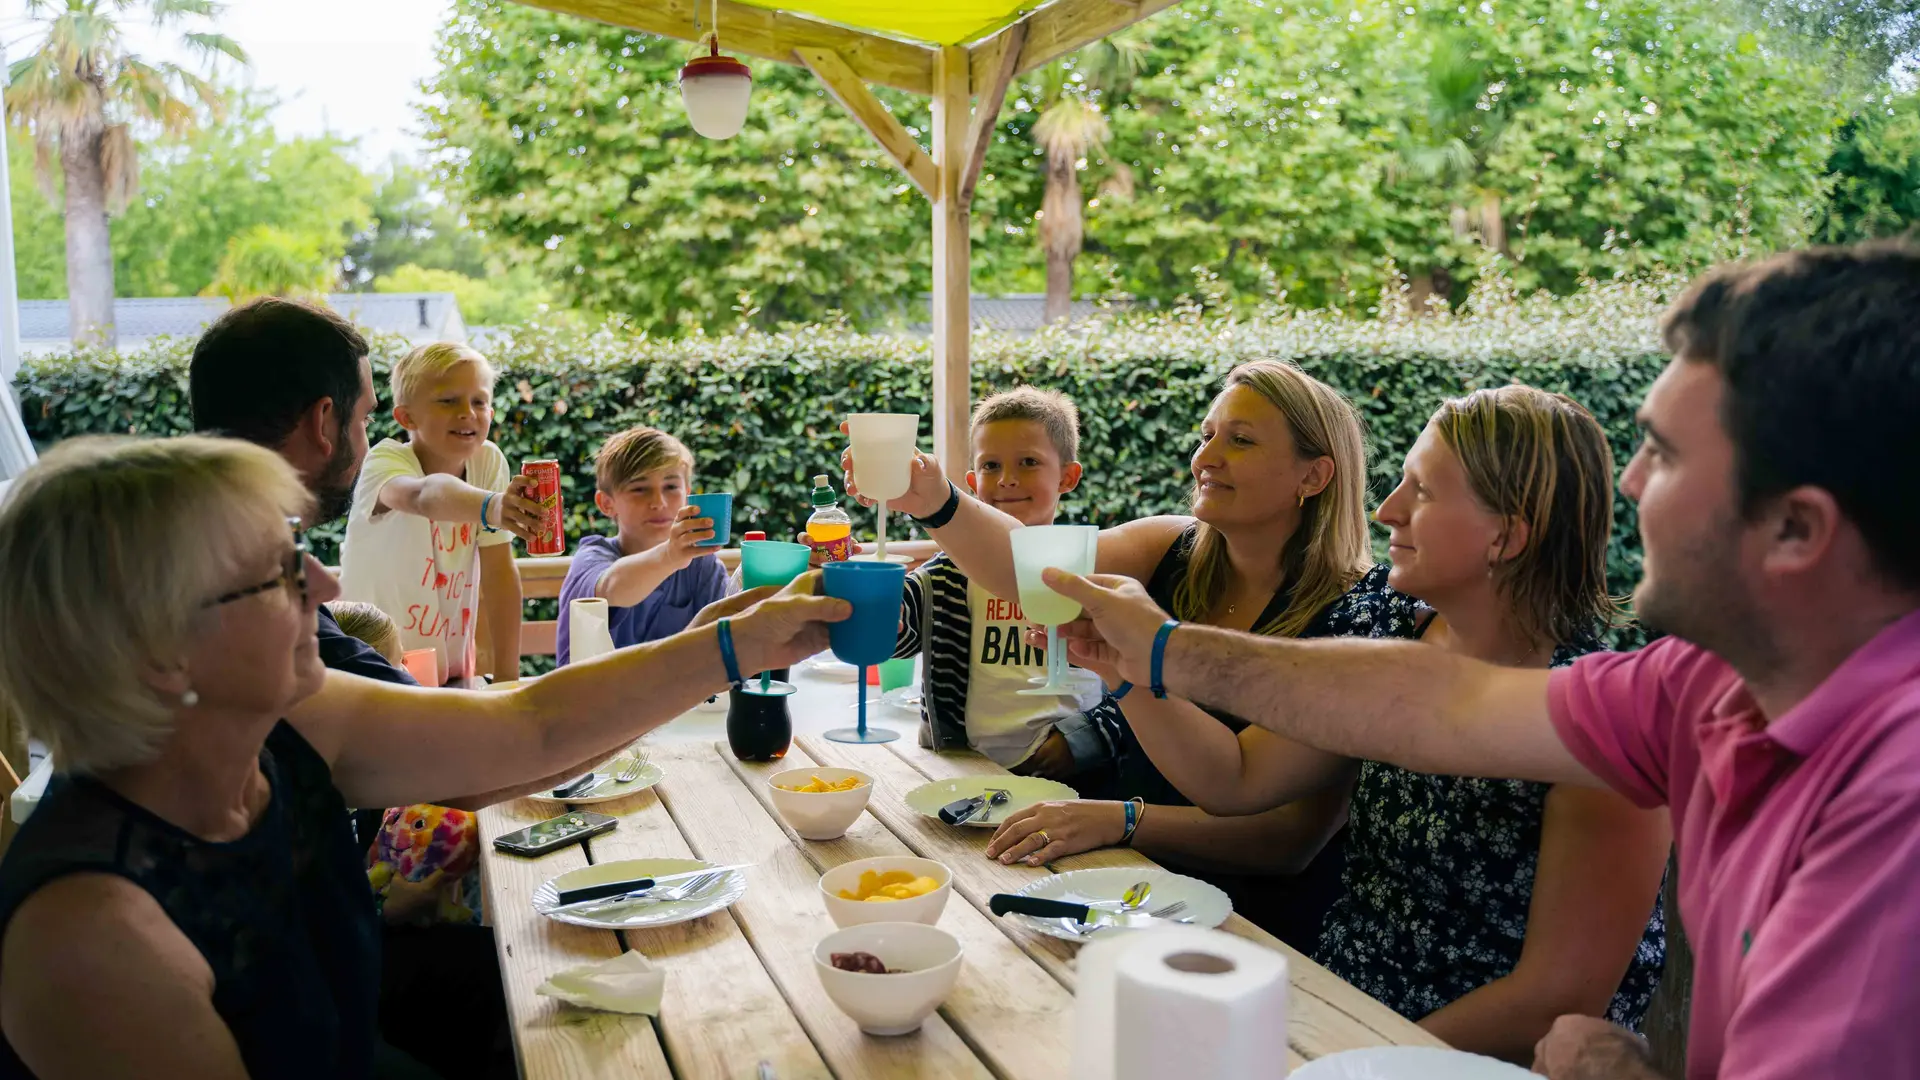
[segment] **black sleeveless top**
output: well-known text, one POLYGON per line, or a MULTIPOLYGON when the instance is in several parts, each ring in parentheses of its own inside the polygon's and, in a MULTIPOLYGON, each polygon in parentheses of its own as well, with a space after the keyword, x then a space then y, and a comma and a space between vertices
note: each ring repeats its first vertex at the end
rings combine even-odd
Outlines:
MULTIPOLYGON (((1366 575, 1344 595, 1316 613, 1298 637, 1363 636, 1368 634, 1386 589, 1384 575, 1366 575)), ((1123 727, 1117 758, 1117 798, 1141 797, 1149 804, 1189 806, 1193 803, 1161 774, 1138 743, 1129 727, 1123 727)), ((1198 523, 1189 525, 1171 545, 1145 586, 1150 596, 1164 611, 1173 611, 1175 593, 1185 579, 1198 532, 1198 523)), ((1292 582, 1274 595, 1253 625, 1261 626, 1280 616, 1292 601, 1292 582)), ((1248 722, 1225 711, 1202 706, 1203 710, 1237 733, 1247 727, 1248 722)))
MULTIPOLYGON (((1171 867, 1210 882, 1229 894, 1236 911, 1301 952, 1310 952, 1320 939, 1324 917, 1340 894, 1347 832, 1343 827, 1299 874, 1291 876, 1228 873, 1181 866, 1178 859, 1159 859, 1171 867)), ((1130 728, 1122 722, 1116 761, 1115 798, 1141 797, 1150 805, 1185 806, 1193 805, 1153 764, 1130 728)), ((1341 597, 1317 613, 1299 637, 1367 635, 1386 592, 1384 573, 1367 575, 1341 597)), ((1145 588, 1164 610, 1172 611, 1175 592, 1185 578, 1198 533, 1197 524, 1187 527, 1164 555, 1145 588)), ((1291 602, 1291 584, 1274 595, 1254 625, 1263 625, 1280 616, 1291 602)), ((1237 733, 1249 723, 1225 711, 1203 707, 1204 711, 1237 733)))
MULTIPOLYGON (((362 1078, 372 1075, 380 972, 380 932, 371 892, 351 837, 347 810, 326 764, 294 728, 283 721, 270 733, 259 760, 272 792, 267 810, 248 835, 230 843, 212 843, 190 835, 90 778, 57 776, 0 861, 0 932, 29 895, 56 878, 81 871, 117 874, 146 890, 201 953, 214 975, 213 1005, 232 1033, 252 1080, 362 1078)), ((0 1039, 0 1078, 32 1077, 4 1039, 0 1039)))

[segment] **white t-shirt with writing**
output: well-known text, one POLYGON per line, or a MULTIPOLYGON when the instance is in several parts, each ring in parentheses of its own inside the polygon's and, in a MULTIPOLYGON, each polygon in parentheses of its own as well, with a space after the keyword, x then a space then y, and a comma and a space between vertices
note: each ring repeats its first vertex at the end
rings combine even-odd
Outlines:
POLYGON ((972 747, 1003 767, 1013 767, 1026 759, 1059 720, 1092 707, 1101 699, 1100 679, 1081 669, 1070 668, 1066 680, 1077 692, 1054 696, 1020 696, 1017 692, 1034 687, 1029 679, 1046 673, 1046 649, 1026 645, 1023 635, 1028 625, 1017 600, 1000 599, 970 580, 967 590, 971 625, 970 668, 965 720, 968 740, 972 747))
MULTIPOLYGON (((478 524, 441 522, 379 506, 379 493, 389 481, 399 477, 423 477, 425 473, 412 446, 388 438, 370 450, 355 489, 343 548, 341 586, 344 599, 373 603, 398 623, 403 649, 410 650, 433 647, 440 651, 441 669, 451 678, 468 676, 478 617, 478 548, 510 543, 513 537, 505 531, 486 533, 478 524)), ((466 467, 465 482, 487 490, 505 492, 512 477, 503 453, 489 440, 477 451, 466 467)))

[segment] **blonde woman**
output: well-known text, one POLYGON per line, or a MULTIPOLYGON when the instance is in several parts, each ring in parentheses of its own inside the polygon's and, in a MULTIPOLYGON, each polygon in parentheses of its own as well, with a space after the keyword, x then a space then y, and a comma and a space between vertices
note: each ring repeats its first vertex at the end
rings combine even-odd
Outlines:
POLYGON ((324 669, 315 637, 319 607, 339 591, 290 524, 314 506, 294 469, 273 451, 240 441, 186 437, 166 440, 76 439, 58 445, 14 485, 0 511, 0 691, 48 744, 60 771, 0 865, 0 1075, 65 1080, 153 1077, 367 1077, 373 1070, 381 937, 362 862, 351 839, 345 806, 397 806, 458 793, 518 794, 557 782, 738 679, 737 671, 783 667, 826 646, 825 622, 846 617, 844 603, 791 590, 770 599, 761 591, 714 606, 714 624, 555 673, 521 689, 485 694, 401 686, 324 669), (433 754, 394 754, 393 745, 434 745, 433 754))
MULTIPOLYGON (((1097 570, 1152 582, 1155 595, 1186 619, 1222 627, 1295 637, 1366 631, 1352 622, 1373 608, 1363 594, 1351 594, 1367 568, 1364 442, 1357 415, 1342 394, 1289 364, 1262 360, 1235 368, 1206 413, 1190 466, 1195 485, 1190 515, 1141 518, 1100 533, 1097 570)), ((1051 804, 1028 827, 1045 843, 1019 851, 1019 857, 1036 864, 1094 847, 1129 842, 1152 856, 1215 879, 1274 933, 1306 949, 1318 937, 1318 916, 1337 890, 1337 860, 1329 857, 1290 890, 1239 878, 1304 873, 1340 827, 1346 793, 1332 789, 1300 804, 1245 818, 1211 817, 1169 784, 1123 724, 1112 800, 1051 804)), ((916 461, 912 490, 893 504, 916 516, 962 570, 997 596, 1017 593, 1008 535, 1020 523, 949 485, 930 457, 916 461)), ((1233 717, 1177 702, 1194 723, 1209 725, 1228 739, 1245 724, 1233 717)), ((1131 708, 1136 698, 1119 688, 1097 709, 1131 708)))
MULTIPOLYGON (((1312 750, 1254 726, 1232 736, 1144 693, 1128 698, 1130 722, 1155 762, 1203 807, 1220 814, 1247 814, 1354 783, 1343 893, 1329 914, 1314 958, 1458 1048, 1527 1064, 1558 1016, 1581 1013, 1637 1028, 1655 989, 1664 957, 1664 930, 1657 896, 1671 838, 1664 816, 1635 808, 1613 791, 1515 781, 1431 775, 1312 750)), ((1513 385, 1444 402, 1406 457, 1402 480, 1376 514, 1389 531, 1391 566, 1372 636, 1414 637, 1436 648, 1507 667, 1559 668, 1600 647, 1597 635, 1616 616, 1604 576, 1612 522, 1613 460, 1601 428, 1588 412, 1564 396, 1513 385)), ((1111 657, 1098 649, 1082 661, 1102 671, 1111 657)), ((1029 837, 1010 850, 1018 856, 1033 845, 1029 837)))

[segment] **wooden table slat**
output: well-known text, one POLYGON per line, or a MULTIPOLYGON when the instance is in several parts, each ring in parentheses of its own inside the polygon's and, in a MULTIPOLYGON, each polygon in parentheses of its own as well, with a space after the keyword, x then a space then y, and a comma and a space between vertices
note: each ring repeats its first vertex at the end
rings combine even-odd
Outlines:
MULTIPOLYGON (((1053 1080, 1070 1074, 1071 1045, 1061 1034, 1071 1029, 1072 993, 1010 940, 999 921, 980 912, 964 899, 950 899, 938 924, 961 940, 966 964, 958 987, 941 1012, 998 1076, 1010 1080, 1053 1080)), ((715 753, 737 775, 810 863, 821 872, 846 862, 886 856, 910 856, 916 854, 872 814, 863 814, 840 840, 805 841, 779 821, 764 781, 782 769, 815 767, 816 763, 797 747, 781 762, 766 764, 739 762, 719 743, 715 753)))
MULTIPOLYGON (((622 949, 614 933, 562 925, 535 913, 528 899, 539 885, 556 874, 587 865, 587 854, 576 845, 533 860, 489 852, 481 859, 483 885, 500 960, 515 1045, 526 1080, 605 1075, 663 1078, 671 1074, 650 1018, 579 1009, 534 992, 551 973, 615 957, 622 949)), ((489 840, 554 816, 556 804, 521 799, 480 810, 482 834, 489 840)))
MULTIPOLYGON (((771 1062, 781 1080, 821 1080, 833 1076, 731 911, 671 926, 623 932, 628 947, 648 956, 668 971, 659 1027, 676 1076, 684 1080, 752 1080, 760 1060, 771 1062)), ((681 858, 710 857, 692 848, 662 800, 652 790, 595 809, 621 817, 620 827, 590 841, 595 863, 631 858, 681 858)), ((667 775, 660 788, 693 786, 703 782, 653 748, 667 775)), ((749 871, 748 896, 760 885, 758 871, 749 871)))

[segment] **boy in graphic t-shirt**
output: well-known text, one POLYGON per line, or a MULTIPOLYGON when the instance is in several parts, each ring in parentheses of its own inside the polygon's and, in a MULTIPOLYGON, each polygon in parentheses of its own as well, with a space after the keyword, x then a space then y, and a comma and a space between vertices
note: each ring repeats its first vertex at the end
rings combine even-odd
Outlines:
POLYGON ((500 449, 489 440, 495 371, 481 354, 463 345, 442 342, 416 348, 392 367, 393 417, 409 435, 405 443, 388 438, 369 451, 355 488, 342 554, 342 597, 374 604, 396 620, 405 651, 433 647, 439 652, 439 670, 449 679, 492 673, 502 678, 518 677, 522 592, 510 542, 515 534, 525 539, 536 530, 541 508, 531 498, 531 480, 513 476, 500 449))
MULTIPOLYGON (((1118 722, 1096 679, 1082 679, 1079 691, 1054 697, 1019 696, 1033 676, 1045 674, 1045 651, 1025 644, 1026 621, 1017 599, 996 597, 974 584, 943 553, 907 576, 902 628, 894 656, 909 657, 923 652, 921 743, 937 749, 974 749, 1014 772, 1060 780, 1106 768, 1113 760, 1118 722)), ((988 398, 977 407, 970 426, 973 466, 965 480, 978 498, 1028 525, 1052 525, 1061 496, 1077 487, 1083 469, 1077 461, 1079 430, 1077 408, 1064 394, 1021 386, 988 398)))

